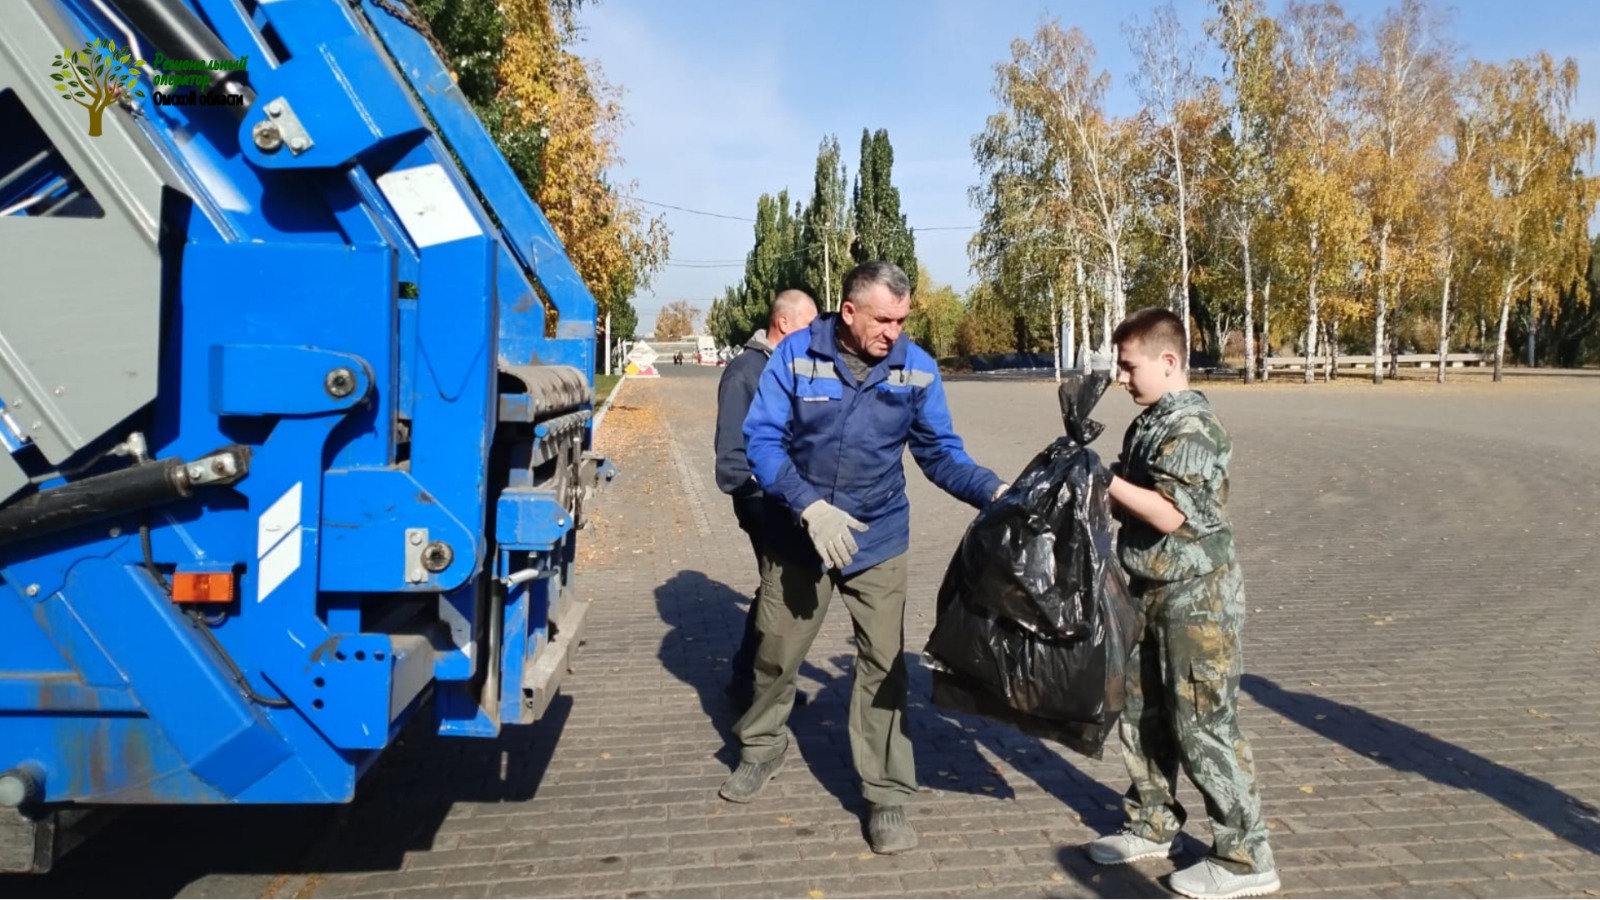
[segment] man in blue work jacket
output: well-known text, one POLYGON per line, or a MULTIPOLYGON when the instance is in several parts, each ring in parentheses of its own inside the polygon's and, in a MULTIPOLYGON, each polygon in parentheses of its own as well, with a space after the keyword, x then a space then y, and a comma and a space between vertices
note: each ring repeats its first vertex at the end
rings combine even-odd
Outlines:
POLYGON ((789 747, 785 726, 794 704, 796 674, 823 622, 835 586, 839 590, 854 622, 858 652, 848 725, 853 758, 869 808, 868 837, 875 853, 899 853, 917 846, 902 805, 917 790, 913 752, 905 724, 907 674, 903 654, 910 514, 902 458, 907 444, 926 477, 952 495, 979 508, 1006 489, 1000 478, 968 457, 954 429, 935 361, 901 333, 910 310, 909 280, 898 266, 877 262, 859 265, 844 277, 840 314, 819 319, 778 346, 765 368, 744 427, 748 458, 761 489, 798 517, 798 525, 770 543, 763 567, 754 702, 733 729, 742 746, 740 765, 719 791, 730 802, 751 802, 782 766, 789 747))

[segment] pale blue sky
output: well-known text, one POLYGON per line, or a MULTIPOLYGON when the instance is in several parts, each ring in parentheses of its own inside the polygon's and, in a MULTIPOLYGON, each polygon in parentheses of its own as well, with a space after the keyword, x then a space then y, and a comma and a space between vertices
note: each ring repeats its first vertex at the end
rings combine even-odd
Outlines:
MULTIPOLYGON (((774 3, 719 0, 604 0, 579 12, 583 38, 577 49, 626 92, 622 100, 628 121, 620 143, 625 162, 613 173, 619 182, 636 181, 635 195, 646 200, 740 217, 752 217, 758 194, 788 188, 793 199, 808 200, 819 141, 836 133, 853 183, 862 128, 887 128, 896 153, 893 176, 917 241, 918 256, 935 280, 965 290, 972 282, 965 246, 977 216, 966 195, 977 178, 969 143, 997 106, 992 94, 995 64, 1009 58, 1010 41, 1029 37, 1047 15, 1083 29, 1098 49, 1100 67, 1112 73, 1111 112, 1125 114, 1138 106, 1129 79, 1136 66, 1123 27, 1134 15, 1147 22, 1155 2, 1058 2, 1050 5, 1014 0, 872 0, 774 3)), ((1600 119, 1600 31, 1588 0, 1463 0, 1455 5, 1455 38, 1472 57, 1499 62, 1543 49, 1558 58, 1573 56, 1581 68, 1578 115, 1600 119)), ((752 244, 752 223, 704 216, 653 206, 672 228, 672 262, 634 302, 646 332, 661 304, 685 298, 702 310, 742 275, 742 259, 752 244)), ((1200 42, 1209 2, 1174 0, 1192 41, 1200 42)), ((1384 0, 1348 0, 1346 14, 1369 28, 1390 4, 1384 0)), ((1217 75, 1213 57, 1200 69, 1217 75)), ((1268 0, 1274 14, 1283 4, 1268 0)))

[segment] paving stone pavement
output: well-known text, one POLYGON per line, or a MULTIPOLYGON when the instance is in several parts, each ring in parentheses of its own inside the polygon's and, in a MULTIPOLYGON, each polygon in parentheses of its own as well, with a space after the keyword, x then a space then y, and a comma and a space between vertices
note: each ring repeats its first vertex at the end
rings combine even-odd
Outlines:
MULTIPOLYGON (((124 831, 121 873, 80 860, 53 878, 0 881, 0 893, 84 894, 109 876, 134 895, 323 897, 718 896, 1165 896, 1166 860, 1107 870, 1087 862, 1081 845, 1116 824, 1125 777, 1114 744, 1098 762, 974 717, 945 714, 928 703, 928 673, 914 664, 910 721, 923 791, 910 808, 922 847, 899 858, 867 853, 845 728, 852 655, 848 617, 837 603, 802 675, 813 702, 794 713, 791 763, 756 803, 736 807, 714 795, 735 757, 726 734, 736 714, 720 693, 755 576, 748 545, 711 478, 716 368, 664 367, 662 379, 625 382, 600 438, 621 469, 583 551, 580 590, 595 602, 578 668, 546 720, 487 742, 413 736, 383 759, 352 806, 329 812, 285 811, 265 835, 259 827, 225 862, 124 831)), ((1499 385, 1203 386, 1236 440, 1231 500, 1249 597, 1242 723, 1254 749, 1285 896, 1596 896, 1600 885, 1600 695, 1589 689, 1600 669, 1600 560, 1600 379, 1526 380, 1499 385)), ((1061 430, 1051 383, 953 378, 947 385, 957 426, 975 457, 1008 479, 1061 430)), ((932 626, 937 585, 972 511, 933 488, 909 465, 913 526, 907 650, 915 654, 932 626)), ((1096 449, 1113 456, 1135 406, 1111 392, 1096 413, 1108 426, 1096 449)), ((1193 818, 1177 864, 1199 858, 1210 838, 1204 822, 1193 818)), ((1197 794, 1184 782, 1180 797, 1203 819, 1197 794)))

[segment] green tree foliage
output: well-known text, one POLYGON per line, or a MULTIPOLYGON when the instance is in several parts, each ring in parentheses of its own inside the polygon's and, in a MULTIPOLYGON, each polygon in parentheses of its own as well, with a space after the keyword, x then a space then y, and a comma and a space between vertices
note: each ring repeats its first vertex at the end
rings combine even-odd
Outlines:
POLYGON ((1015 311, 999 297, 990 283, 980 283, 970 294, 962 317, 956 331, 956 353, 963 356, 1010 352, 1016 350, 1015 311))
POLYGON ((917 280, 921 288, 913 295, 911 312, 906 329, 912 340, 937 358, 948 357, 956 351, 957 333, 965 312, 962 302, 952 286, 935 284, 926 270, 918 271, 917 280))
POLYGON ((1500 284, 1494 378, 1501 379, 1511 307, 1525 297, 1535 320, 1548 308, 1558 307, 1560 290, 1583 276, 1591 251, 1585 226, 1594 213, 1596 198, 1595 179, 1582 173, 1581 162, 1591 157, 1597 137, 1593 120, 1576 121, 1569 115, 1578 85, 1577 64, 1570 59, 1559 63, 1542 51, 1527 59, 1513 60, 1503 66, 1475 65, 1473 114, 1486 122, 1486 152, 1492 197, 1482 251, 1500 284))
POLYGON ((1557 306, 1546 308, 1535 322, 1538 331, 1535 337, 1543 337, 1536 344, 1542 362, 1569 368, 1600 363, 1600 306, 1593 303, 1593 298, 1600 293, 1600 236, 1591 243, 1587 270, 1583 278, 1575 280, 1561 292, 1557 306))
POLYGON ((707 330, 723 346, 736 346, 746 341, 753 332, 765 328, 773 298, 781 291, 792 288, 805 289, 804 254, 801 249, 802 220, 805 210, 797 204, 792 206, 786 189, 776 195, 764 194, 758 199, 753 246, 747 255, 744 279, 739 286, 728 288, 723 297, 714 301, 707 317, 707 330))
POLYGON ((915 254, 914 235, 901 211, 899 190, 892 183, 893 150, 887 131, 882 129, 872 133, 864 128, 861 143, 861 157, 853 199, 855 231, 850 253, 854 262, 886 261, 896 264, 907 273, 914 294, 918 268, 915 254))
POLYGON ((837 136, 830 135, 820 143, 812 195, 801 216, 800 252, 802 268, 801 283, 816 299, 820 309, 830 310, 837 307, 840 275, 849 268, 852 231, 846 173, 837 136))
POLYGON ((597 302, 601 328, 607 312, 612 318, 612 337, 629 337, 637 328, 637 314, 628 299, 647 286, 666 258, 670 236, 662 218, 645 216, 641 207, 626 198, 626 186, 613 183, 607 175, 621 161, 617 149, 622 118, 620 91, 572 50, 578 38, 575 17, 584 0, 413 0, 460 88, 525 189, 540 204, 575 267, 597 302))
POLYGON ((746 260, 745 288, 750 300, 765 306, 782 290, 803 286, 804 264, 800 250, 801 223, 803 211, 798 204, 791 206, 787 190, 781 190, 776 196, 764 194, 758 199, 755 228, 755 243, 746 260))
POLYGON ((748 308, 748 299, 741 284, 727 287, 722 297, 713 299, 706 315, 706 332, 714 337, 719 346, 741 346, 756 329, 765 325, 750 325, 757 319, 748 308))

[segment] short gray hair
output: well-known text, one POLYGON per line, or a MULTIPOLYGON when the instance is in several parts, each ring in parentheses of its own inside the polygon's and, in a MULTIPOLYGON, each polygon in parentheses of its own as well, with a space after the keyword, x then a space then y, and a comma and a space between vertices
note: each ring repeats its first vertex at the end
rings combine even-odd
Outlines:
POLYGON ((843 297, 853 303, 861 303, 861 297, 875 285, 885 285, 897 297, 907 297, 911 292, 910 282, 905 272, 897 265, 883 261, 874 261, 860 264, 851 269, 843 278, 843 297))
POLYGON ((781 315, 793 316, 801 311, 805 307, 816 308, 815 300, 803 290, 791 288, 779 292, 773 300, 769 314, 769 324, 775 321, 781 315))

